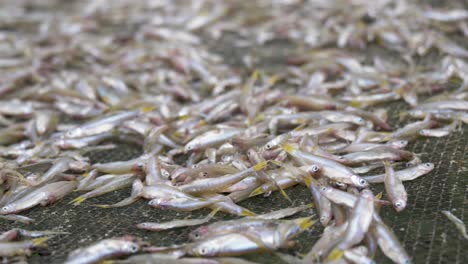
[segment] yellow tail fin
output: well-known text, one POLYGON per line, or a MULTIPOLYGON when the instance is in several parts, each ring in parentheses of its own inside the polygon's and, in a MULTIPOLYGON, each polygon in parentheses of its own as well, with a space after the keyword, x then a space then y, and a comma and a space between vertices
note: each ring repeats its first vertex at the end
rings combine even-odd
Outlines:
POLYGON ((36 246, 40 246, 44 245, 44 243, 48 240, 49 240, 50 237, 40 237, 42 238, 37 238, 32 240, 33 245, 36 246))
POLYGON ((251 197, 259 195, 264 193, 264 189, 263 191, 262 187, 259 187, 257 188, 249 194, 249 197, 251 197))
POLYGON ((210 218, 214 217, 216 214, 217 213, 218 213, 221 208, 222 207, 218 207, 214 209, 213 209, 207 217, 210 218))
POLYGON ((263 161, 259 163, 254 166, 253 165, 253 170, 255 171, 259 171, 264 169, 267 166, 268 162, 269 161, 263 161))
POLYGON ((291 145, 287 143, 286 143, 284 144, 283 144, 282 148, 289 154, 290 154, 294 151, 294 147, 291 145))
POLYGON ((243 208, 241 214, 239 215, 244 216, 256 216, 257 214, 247 209, 243 208))
POLYGON ((294 220, 294 222, 300 226, 301 230, 304 230, 308 229, 315 224, 316 221, 311 219, 310 217, 306 217, 302 218, 299 218, 294 220))
POLYGON ((69 204, 73 204, 75 206, 79 205, 88 198, 81 196, 80 196, 76 198, 69 203, 69 204))
POLYGON ((343 251, 339 249, 335 248, 328 256, 326 260, 326 262, 339 260, 340 259, 343 257, 343 251))

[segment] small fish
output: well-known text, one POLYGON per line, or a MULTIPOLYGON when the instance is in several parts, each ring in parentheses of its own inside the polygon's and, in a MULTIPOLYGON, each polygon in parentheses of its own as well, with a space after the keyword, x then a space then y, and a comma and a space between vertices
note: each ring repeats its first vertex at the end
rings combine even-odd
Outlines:
POLYGON ((360 194, 355 204, 349 217, 348 223, 348 227, 345 235, 338 247, 342 250, 348 249, 362 241, 370 226, 371 222, 373 218, 374 208, 374 197, 371 191, 364 189, 360 194))
POLYGON ((0 242, 0 256, 3 257, 8 257, 26 255, 30 255, 32 250, 39 247, 44 247, 45 245, 44 243, 50 238, 48 237, 40 237, 42 238, 38 238, 31 240, 22 241, 14 242, 0 242))
POLYGON ((173 220, 168 222, 158 223, 153 223, 149 222, 141 223, 136 225, 137 228, 143 229, 151 231, 156 231, 165 230, 183 227, 200 225, 205 223, 209 221, 212 219, 218 210, 213 210, 209 215, 204 218, 198 219, 173 220))
POLYGON ((69 264, 88 264, 101 262, 101 261, 117 257, 127 256, 130 255, 135 254, 140 251, 140 244, 132 237, 128 236, 126 237, 106 239, 99 241, 87 247, 77 249, 69 253, 68 257, 64 263, 69 264))
POLYGON ((397 212, 401 211, 406 207, 407 199, 407 194, 401 179, 396 176, 392 166, 388 162, 384 162, 385 168, 385 175, 384 179, 385 189, 389 198, 393 206, 397 212))
POLYGON ((466 226, 461 219, 458 218, 449 211, 442 211, 442 215, 443 213, 450 221, 454 223, 456 227, 464 238, 468 240, 468 235, 467 231, 466 226))
MULTIPOLYGON (((402 181, 410 181, 418 178, 429 173, 430 172, 434 169, 434 164, 432 163, 423 163, 418 165, 401 170, 397 171, 395 171, 395 176, 399 178, 402 181)), ((372 176, 364 176, 363 178, 367 180, 370 183, 384 183, 385 174, 386 173, 372 176)))
POLYGON ((77 185, 77 182, 73 181, 60 181, 47 184, 35 189, 23 197, 22 197, 3 206, 0 210, 0 214, 11 214, 26 210, 35 206, 39 204, 43 206, 53 203, 60 199, 66 195, 72 192, 77 185))

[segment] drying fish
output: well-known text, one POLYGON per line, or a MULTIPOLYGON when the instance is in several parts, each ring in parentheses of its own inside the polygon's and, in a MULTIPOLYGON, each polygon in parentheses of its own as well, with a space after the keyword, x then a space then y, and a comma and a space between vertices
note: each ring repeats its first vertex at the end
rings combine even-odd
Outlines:
MULTIPOLYGON (((394 172, 396 177, 397 177, 402 181, 410 181, 418 178, 431 172, 434 168, 434 164, 432 163, 424 163, 418 165, 394 172)), ((380 175, 370 176, 364 176, 363 178, 367 180, 370 183, 382 183, 384 182, 385 174, 378 174, 380 175)))
POLYGON ((7 204, 0 209, 0 214, 11 214, 26 210, 35 206, 39 204, 43 206, 53 203, 65 196, 73 191, 77 184, 76 182, 72 181, 60 181, 45 185, 36 189, 32 191, 26 195, 18 199, 7 204))
POLYGON ((161 223, 156 223, 148 222, 137 224, 136 227, 142 229, 153 231, 157 231, 170 229, 189 226, 194 226, 203 224, 207 222, 216 214, 217 210, 214 210, 214 211, 204 218, 198 219, 178 220, 174 220, 169 222, 161 223))
POLYGON ((4 257, 8 257, 22 255, 30 255, 32 250, 37 247, 44 246, 44 243, 50 238, 46 237, 41 237, 43 238, 38 238, 31 240, 22 241, 14 242, 0 242, 0 256, 4 257))
POLYGON ((388 162, 384 162, 385 168, 385 175, 384 179, 385 189, 393 206, 397 212, 401 211, 406 207, 407 199, 407 194, 401 179, 397 176, 396 176, 392 166, 388 162))
POLYGON ((133 254, 137 253, 140 249, 140 244, 132 237, 128 236, 126 237, 106 239, 98 242, 85 248, 77 249, 69 253, 67 260, 63 263, 72 264, 78 264, 97 263, 104 260, 133 254))
POLYGON ((468 236, 466 227, 462 220, 461 220, 455 216, 449 211, 442 211, 442 215, 443 214, 452 222, 456 225, 456 227, 464 238, 468 240, 468 236))

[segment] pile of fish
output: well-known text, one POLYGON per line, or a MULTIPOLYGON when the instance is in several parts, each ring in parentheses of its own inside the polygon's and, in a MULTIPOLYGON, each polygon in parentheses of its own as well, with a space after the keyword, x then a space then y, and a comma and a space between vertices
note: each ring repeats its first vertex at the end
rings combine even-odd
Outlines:
MULTIPOLYGON (((184 245, 163 246, 131 236, 106 239, 70 252, 66 263, 91 263, 118 258, 117 263, 252 263, 236 257, 253 252, 275 252, 296 247, 294 238, 307 229, 324 227, 323 234, 313 247, 301 257, 277 253, 288 263, 372 263, 378 247, 394 263, 411 263, 411 258, 379 214, 380 210, 402 211, 411 197, 405 190, 404 182, 414 180, 432 171, 435 164, 420 160, 418 154, 405 149, 409 142, 421 137, 442 137, 461 129, 468 120, 468 52, 453 36, 468 36, 468 11, 463 9, 437 10, 406 0, 349 1, 333 0, 310 1, 288 0, 262 1, 143 1, 77 1, 64 6, 57 1, 7 3, 0 11, 0 219, 28 223, 35 220, 19 214, 33 207, 50 205, 75 191, 82 193, 70 202, 70 208, 116 190, 131 190, 131 196, 115 204, 96 204, 100 208, 124 207, 144 198, 156 210, 191 211, 208 208, 213 211, 204 218, 176 220, 162 223, 135 223, 136 228, 154 231, 202 225, 192 231, 184 245), (286 199, 291 200, 285 190, 299 184, 310 190, 310 199, 301 206, 287 208, 261 215, 239 205, 241 201, 277 191, 286 199), (277 40, 288 41, 291 51, 279 68, 257 70, 262 61, 253 50, 260 50, 277 40), (113 151, 121 144, 139 145, 143 153, 134 159, 107 163, 94 163, 87 157, 95 151, 113 151), (237 65, 229 65, 214 50, 226 41, 232 49, 247 50, 237 65), (399 113, 407 125, 390 124, 388 107, 394 101, 405 101, 409 109, 399 113), (213 223, 213 216, 221 213, 235 215, 237 219, 213 223), (424 68, 417 61, 428 54, 440 56, 424 68), (368 52, 374 46, 392 54, 393 59, 368 52), (372 186, 384 184, 385 193, 373 193, 372 186), (299 212, 309 212, 310 217, 288 218, 299 212)), ((0 256, 6 258, 28 255, 56 232, 46 231, 37 233, 14 229, 0 236, 0 256), (12 242, 18 235, 34 237, 38 234, 46 238, 12 242)))

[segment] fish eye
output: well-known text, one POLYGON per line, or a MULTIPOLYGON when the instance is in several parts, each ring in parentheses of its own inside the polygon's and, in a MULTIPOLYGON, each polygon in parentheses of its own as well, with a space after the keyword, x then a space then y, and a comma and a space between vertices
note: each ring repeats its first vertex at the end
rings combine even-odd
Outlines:
POLYGON ((407 144, 407 141, 403 140, 402 141, 401 139, 400 144, 403 145, 407 144))
POLYGON ((270 146, 272 145, 268 144, 264 147, 268 150, 272 147, 270 146))
POLYGON ((8 210, 8 206, 4 206, 4 208, 3 206, 1 210, 3 211, 7 211, 8 210))
POLYGON ((185 148, 188 150, 192 150, 193 148, 194 147, 190 145, 185 148))
POLYGON ((208 253, 208 249, 204 247, 200 249, 200 254, 204 255, 208 253))
POLYGON ((360 179, 359 182, 360 185, 364 185, 368 182, 366 180, 362 179, 360 179))
POLYGON ((202 172, 202 177, 208 177, 208 172, 202 172))
POLYGON ((344 160, 344 158, 345 157, 341 156, 336 157, 341 160, 344 160))
POLYGON ((359 123, 363 123, 364 121, 364 119, 362 118, 357 118, 357 122, 359 123))
POLYGON ((313 165, 311 169, 313 172, 317 172, 319 169, 319 167, 315 165, 313 165))
POLYGON ((200 236, 201 235, 197 232, 196 232, 192 235, 196 238, 199 238, 200 236))
POLYGON ((136 253, 138 251, 138 247, 136 245, 132 245, 131 247, 130 245, 130 251, 134 253, 136 253))
POLYGON ((395 207, 399 208, 402 207, 403 204, 400 202, 395 202, 394 206, 395 204, 395 207))
POLYGON ((427 167, 431 167, 431 163, 425 163, 424 165, 427 167))
POLYGON ((321 188, 321 191, 326 191, 327 189, 327 187, 325 186, 321 188))

